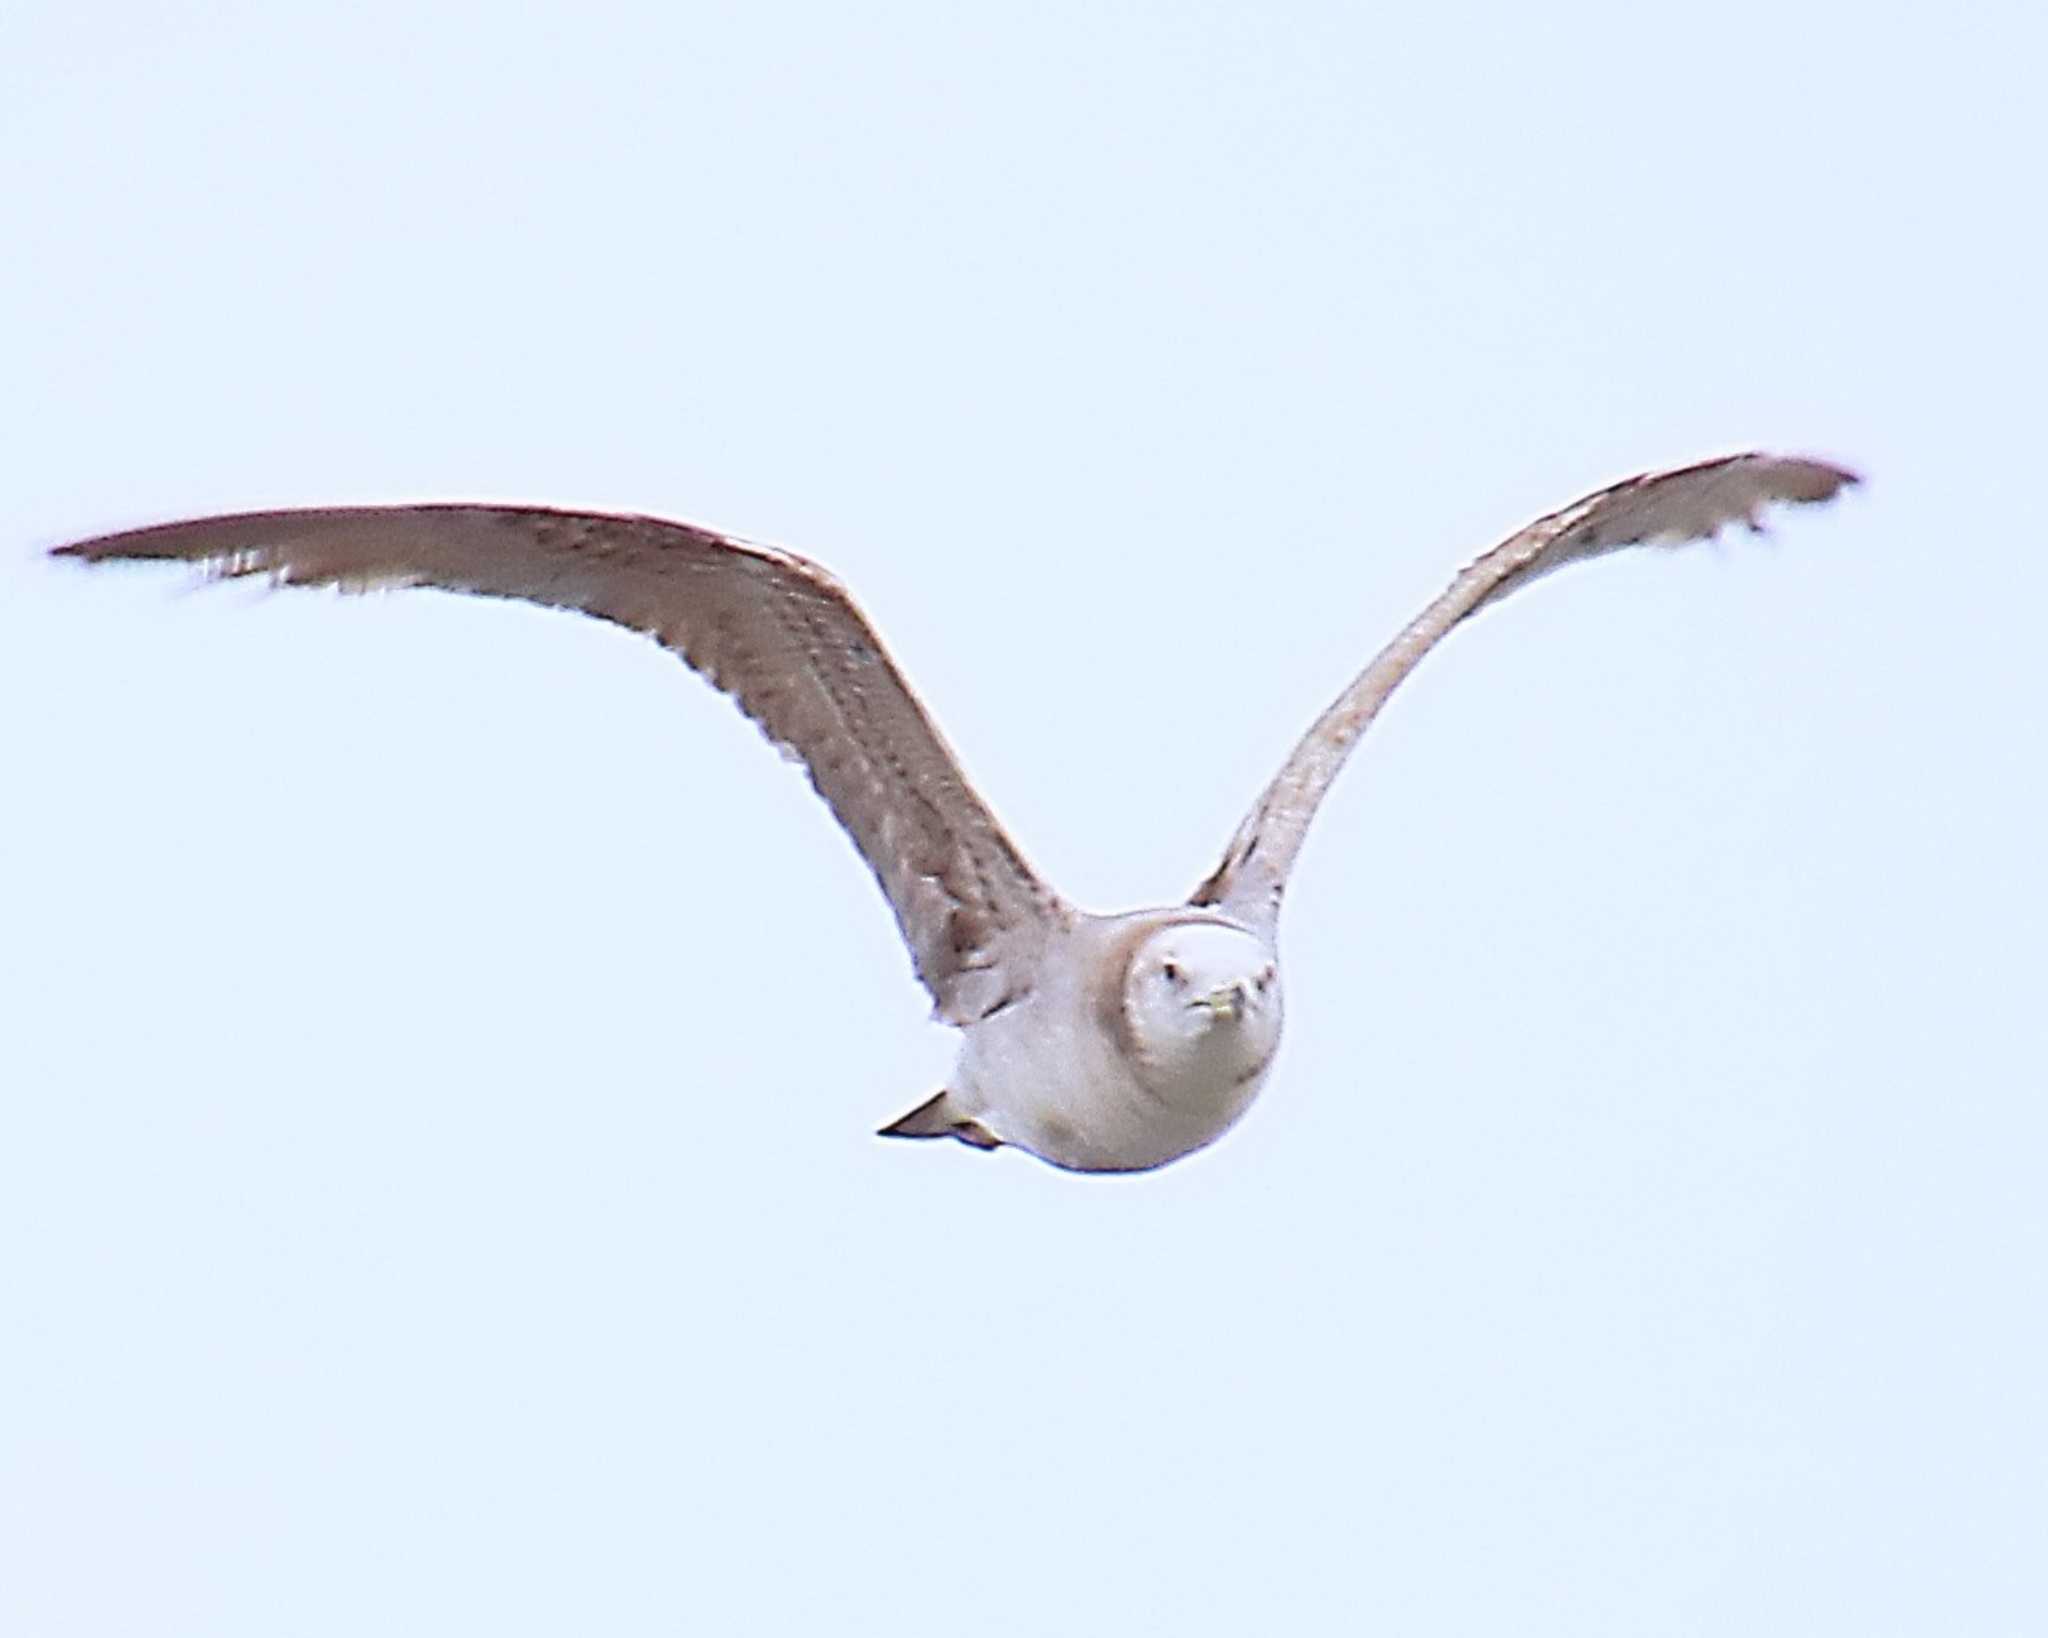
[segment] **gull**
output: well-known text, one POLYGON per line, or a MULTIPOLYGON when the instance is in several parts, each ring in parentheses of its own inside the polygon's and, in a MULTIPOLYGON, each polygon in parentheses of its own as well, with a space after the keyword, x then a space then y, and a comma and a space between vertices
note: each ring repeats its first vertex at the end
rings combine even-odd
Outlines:
POLYGON ((1825 503, 1858 477, 1819 459, 1748 452, 1627 478, 1537 520, 1478 557, 1368 664, 1307 731, 1245 816, 1215 867, 1180 905, 1103 915, 1076 909, 1035 874, 977 792, 851 596, 827 570, 801 556, 702 527, 648 516, 517 506, 448 503, 285 510, 210 517, 110 534, 56 548, 54 555, 86 561, 187 560, 222 578, 266 573, 278 582, 364 590, 417 585, 579 611, 655 639, 723 691, 776 743, 801 762, 886 895, 937 1019, 961 1031, 956 1064, 942 1089, 884 1128, 887 1137, 956 1139, 979 1150, 1013 1146, 1069 1171, 1126 1172, 1157 1168, 1210 1144, 1237 1123, 1267 1081, 1284 1022, 1277 937, 1280 906, 1311 819, 1360 736, 1420 659, 1469 616, 1560 566, 1635 546, 1701 541, 1736 523, 1758 532, 1768 505, 1825 503))

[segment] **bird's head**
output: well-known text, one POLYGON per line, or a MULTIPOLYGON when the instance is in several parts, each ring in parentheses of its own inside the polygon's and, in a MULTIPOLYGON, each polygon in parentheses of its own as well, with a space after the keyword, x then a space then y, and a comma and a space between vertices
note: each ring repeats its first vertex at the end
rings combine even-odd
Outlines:
POLYGON ((1169 922, 1135 944, 1124 977, 1122 1001, 1129 1044, 1155 1090, 1168 1097, 1225 1092, 1245 1084, 1265 1068, 1278 1044, 1283 1012, 1276 960, 1271 949, 1253 933, 1219 920, 1169 922))

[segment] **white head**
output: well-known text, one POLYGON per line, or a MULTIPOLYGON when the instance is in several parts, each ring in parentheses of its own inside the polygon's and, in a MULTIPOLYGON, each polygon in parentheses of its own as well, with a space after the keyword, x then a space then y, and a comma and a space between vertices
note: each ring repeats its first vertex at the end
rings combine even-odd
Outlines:
POLYGON ((1123 977, 1121 1017, 1124 1044, 1151 1088, 1167 1099, 1227 1097, 1248 1085, 1269 1063, 1281 1033, 1282 1005, 1275 957, 1265 943, 1249 931, 1216 920, 1191 919, 1168 922, 1134 943, 1123 977))

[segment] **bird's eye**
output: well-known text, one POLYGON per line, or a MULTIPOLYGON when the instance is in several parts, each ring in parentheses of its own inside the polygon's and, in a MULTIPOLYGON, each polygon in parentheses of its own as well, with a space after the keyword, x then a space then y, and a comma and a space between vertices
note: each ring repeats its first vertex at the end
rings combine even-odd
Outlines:
POLYGON ((1176 962, 1169 960, 1162 965, 1162 974, 1168 983, 1178 985, 1182 978, 1181 970, 1176 962))

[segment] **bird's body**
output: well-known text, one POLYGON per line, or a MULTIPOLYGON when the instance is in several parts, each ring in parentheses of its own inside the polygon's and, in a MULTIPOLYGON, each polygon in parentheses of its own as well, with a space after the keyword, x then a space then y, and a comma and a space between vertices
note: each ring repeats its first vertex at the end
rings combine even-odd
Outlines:
POLYGON ((1109 916, 1077 914, 1045 964, 1046 980, 1014 1004, 966 1026, 948 1090, 891 1130, 891 1136, 955 1135, 967 1142, 1014 1145, 1068 1169, 1094 1171, 1149 1170, 1203 1146, 1225 1133, 1250 1106, 1271 1067, 1282 1020, 1276 953, 1257 933, 1217 915, 1181 907, 1109 916))
POLYGON ((1276 930, 1281 899, 1311 818, 1360 735, 1418 660, 1468 615, 1562 564, 1641 544, 1706 539, 1730 522, 1756 529, 1766 504, 1824 502, 1856 478, 1826 462, 1749 453, 1627 479, 1529 525, 1474 561, 1330 704, 1246 815, 1217 866, 1184 904, 1106 917, 1076 910, 1035 875, 984 804, 843 586, 807 559, 690 525, 646 517, 483 505, 368 507, 244 514, 124 531, 58 549, 82 560, 179 559, 215 570, 358 589, 417 584, 573 609, 652 636, 733 696, 769 737, 797 756, 876 874, 940 1020, 963 1031, 949 1085, 884 1131, 901 1137, 955 1137, 978 1148, 1017 1147, 1073 1171, 1134 1171, 1160 1166, 1211 1142, 1236 1123, 1267 1081, 1282 1025, 1276 930))

